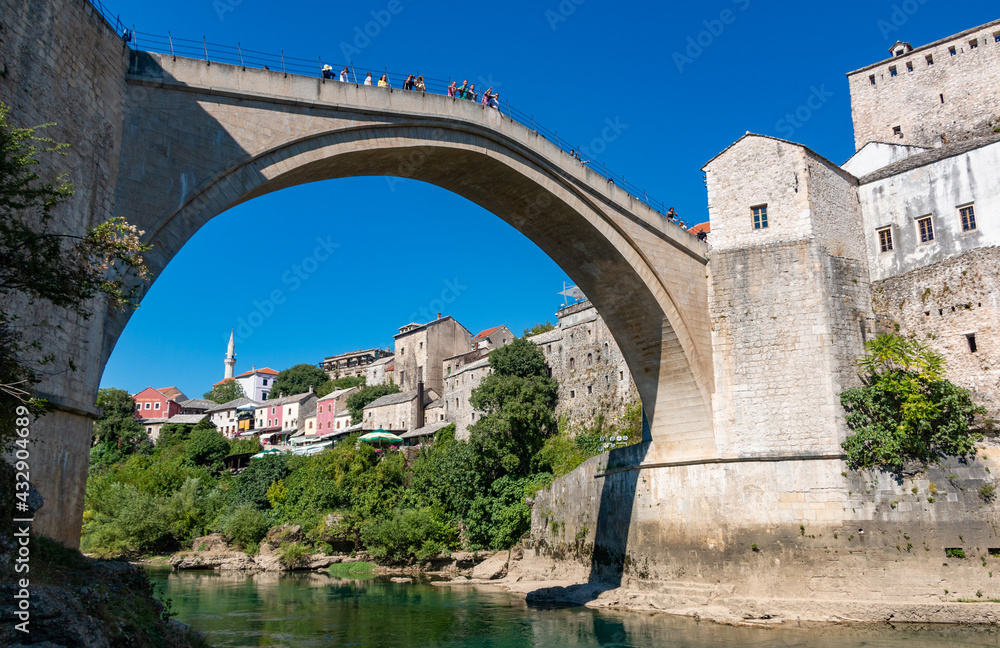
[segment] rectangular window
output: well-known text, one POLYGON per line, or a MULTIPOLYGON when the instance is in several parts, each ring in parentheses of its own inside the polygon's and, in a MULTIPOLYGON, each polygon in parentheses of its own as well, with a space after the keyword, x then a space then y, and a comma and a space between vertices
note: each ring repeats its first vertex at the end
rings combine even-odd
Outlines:
POLYGON ((881 252, 889 252, 893 250, 892 234, 891 227, 886 227, 877 230, 881 252))
POLYGON ((870 84, 873 86, 877 85, 876 84, 876 78, 874 74, 869 76, 870 84))
POLYGON ((155 404, 154 402, 154 408, 155 410, 159 410, 161 408, 161 404, 160 402, 156 402, 155 404))
POLYGON ((994 36, 995 42, 1000 43, 1000 32, 998 32, 994 34, 994 36))
POLYGON ((890 66, 889 68, 890 76, 893 77, 897 76, 897 70, 896 66, 890 66))
POLYGON ((974 39, 969 42, 970 49, 974 49, 978 48, 979 42, 978 44, 978 39, 974 39))
POLYGON ((151 404, 150 402, 146 402, 144 406, 144 409, 149 410, 147 409, 151 409, 151 404))
POLYGON ((971 231, 977 229, 976 218, 975 219, 974 205, 969 205, 964 207, 959 208, 960 217, 963 231, 971 231))
POLYGON ((931 242, 934 238, 934 234, 932 220, 932 216, 928 216, 916 220, 917 224, 920 241, 922 243, 931 242))
POLYGON ((967 334, 966 336, 969 349, 971 353, 977 353, 977 345, 976 341, 975 334, 967 334))
POLYGON ((761 206, 752 207, 753 229, 757 230, 768 228, 767 205, 759 205, 761 206))
POLYGON ((930 66, 934 65, 934 60, 932 55, 928 55, 925 57, 927 65, 930 66))
POLYGON ((907 62, 906 67, 907 65, 907 70, 908 72, 912 72, 914 68, 912 62, 907 62))
POLYGON ((949 47, 948 51, 951 56, 955 56, 957 53, 957 51, 955 47, 949 47))
POLYGON ((893 129, 893 135, 900 138, 903 136, 901 126, 894 126, 893 129))

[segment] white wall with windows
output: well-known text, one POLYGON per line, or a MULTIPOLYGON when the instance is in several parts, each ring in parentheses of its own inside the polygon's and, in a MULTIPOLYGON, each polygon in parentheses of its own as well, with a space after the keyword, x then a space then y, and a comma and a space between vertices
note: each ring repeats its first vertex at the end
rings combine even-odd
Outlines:
POLYGON ((950 156, 942 149, 909 158, 915 164, 907 164, 893 173, 891 168, 864 179, 859 191, 869 262, 871 280, 877 281, 905 273, 977 248, 1000 245, 1000 141, 993 137, 991 143, 950 156), (921 159, 927 162, 918 166, 921 159))

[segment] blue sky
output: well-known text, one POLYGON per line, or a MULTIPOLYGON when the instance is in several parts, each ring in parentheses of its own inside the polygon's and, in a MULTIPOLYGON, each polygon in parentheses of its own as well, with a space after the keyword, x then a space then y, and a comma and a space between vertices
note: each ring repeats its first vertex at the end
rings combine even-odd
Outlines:
MULTIPOLYGON (((847 72, 888 57, 888 47, 899 38, 918 46, 1000 17, 995 2, 927 0, 801 3, 736 0, 672 3, 596 0, 483 3, 380 0, 347 3, 250 0, 181 0, 141 3, 105 0, 106 5, 140 33, 166 34, 314 60, 321 57, 339 70, 348 49, 356 66, 445 78, 483 80, 499 89, 506 100, 564 138, 584 146, 600 138, 608 119, 621 125, 621 133, 591 157, 676 209, 689 224, 708 220, 702 165, 748 130, 802 142, 838 164, 854 153, 847 72), (816 93, 823 104, 802 122, 787 120, 816 93), (366 43, 356 35, 367 27, 378 34, 366 43), (379 18, 386 24, 375 29, 368 24, 379 18)), ((390 346, 399 326, 444 310, 474 332, 503 323, 518 333, 538 321, 553 320, 566 274, 528 240, 489 212, 441 189, 410 180, 391 184, 384 178, 356 178, 305 185, 259 198, 220 215, 199 231, 157 279, 124 332, 106 368, 101 385, 138 391, 147 386, 178 385, 189 397, 199 396, 221 377, 228 333, 242 322, 259 323, 237 344, 238 373, 256 365, 279 369, 361 347, 390 346), (319 237, 337 245, 327 261, 311 262, 319 237), (284 299, 272 309, 265 302, 276 289, 284 299), (271 252, 260 255, 262 235, 271 252)))

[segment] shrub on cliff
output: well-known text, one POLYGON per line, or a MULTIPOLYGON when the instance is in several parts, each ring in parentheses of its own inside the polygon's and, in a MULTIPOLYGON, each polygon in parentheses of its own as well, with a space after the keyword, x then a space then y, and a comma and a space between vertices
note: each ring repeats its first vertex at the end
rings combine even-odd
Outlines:
POLYGON ((230 443, 222 434, 213 429, 195 429, 184 444, 185 453, 189 461, 197 465, 203 466, 217 473, 223 466, 223 459, 230 454, 230 443))
POLYGON ((974 404, 968 391, 945 380, 944 357, 917 341, 892 334, 884 334, 866 343, 867 355, 858 363, 863 371, 863 386, 847 390, 841 394, 841 402, 846 411, 846 422, 853 432, 842 445, 848 456, 848 464, 855 469, 877 468, 899 472, 907 461, 928 462, 939 456, 975 456, 977 443, 983 436, 973 428, 976 417, 985 414, 985 409, 974 404))

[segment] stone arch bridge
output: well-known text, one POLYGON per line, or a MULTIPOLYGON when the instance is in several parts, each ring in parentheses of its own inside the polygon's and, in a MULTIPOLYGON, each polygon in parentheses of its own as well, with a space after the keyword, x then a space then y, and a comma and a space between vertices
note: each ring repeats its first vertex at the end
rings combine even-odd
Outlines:
MULTIPOLYGON (((213 217, 255 197, 307 182, 353 176, 394 176, 420 180, 454 192, 496 214, 533 241, 577 283, 597 307, 622 350, 640 393, 647 419, 648 453, 673 460, 705 458, 715 454, 711 398, 713 388, 706 245, 532 130, 489 108, 444 96, 378 88, 143 52, 131 52, 124 83, 124 115, 113 210, 144 232, 144 240, 154 245, 146 259, 157 276, 190 238, 213 217)), ((60 488, 60 504, 43 508, 41 525, 51 535, 72 541, 78 539, 89 434, 62 434, 48 453, 61 453, 40 480, 60 488)), ((81 363, 96 362, 99 368, 88 379, 51 388, 54 403, 70 403, 59 416, 80 416, 93 401, 101 372, 131 314, 112 311, 88 322, 88 350, 65 348, 59 351, 81 363)))

